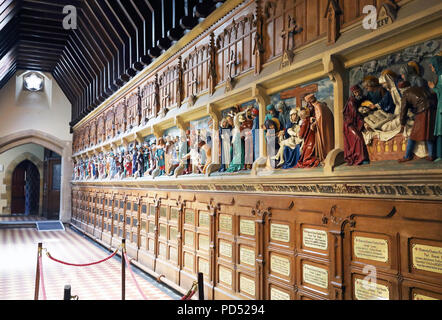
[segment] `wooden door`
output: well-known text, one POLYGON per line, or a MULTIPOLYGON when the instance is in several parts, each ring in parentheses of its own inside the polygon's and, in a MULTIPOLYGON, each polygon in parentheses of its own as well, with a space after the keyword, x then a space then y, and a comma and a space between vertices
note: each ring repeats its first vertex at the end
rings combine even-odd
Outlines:
POLYGON ((61 159, 48 160, 48 175, 47 204, 47 219, 59 219, 60 201, 61 179, 61 159))
POLYGON ((25 204, 26 198, 25 189, 26 167, 23 162, 18 166, 17 166, 13 173, 11 190, 12 188, 11 209, 11 214, 25 214, 25 204))

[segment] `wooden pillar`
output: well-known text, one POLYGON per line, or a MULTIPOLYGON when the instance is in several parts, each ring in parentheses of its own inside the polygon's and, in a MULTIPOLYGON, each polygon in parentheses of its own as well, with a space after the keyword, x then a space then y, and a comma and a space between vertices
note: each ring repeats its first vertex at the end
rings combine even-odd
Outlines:
POLYGON ((323 57, 324 71, 328 74, 330 79, 333 83, 334 93, 334 117, 335 139, 335 149, 344 149, 343 122, 343 111, 348 95, 349 86, 348 81, 348 77, 344 65, 336 56, 328 55, 323 57))
POLYGON ((267 146, 265 138, 264 130, 260 129, 264 126, 266 113, 266 108, 270 103, 270 98, 262 87, 256 85, 252 87, 252 96, 257 102, 259 106, 259 159, 256 159, 252 169, 252 174, 256 175, 258 165, 259 166, 265 166, 267 163, 267 146))

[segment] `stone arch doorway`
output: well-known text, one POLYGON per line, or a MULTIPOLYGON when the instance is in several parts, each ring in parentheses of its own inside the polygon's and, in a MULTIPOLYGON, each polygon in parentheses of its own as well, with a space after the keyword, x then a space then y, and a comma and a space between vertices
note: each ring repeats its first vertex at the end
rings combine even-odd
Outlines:
POLYGON ((38 215, 39 211, 40 187, 40 174, 38 169, 35 164, 28 160, 24 160, 15 168, 12 175, 11 190, 11 214, 23 214, 27 216, 32 215, 38 215))
POLYGON ((67 223, 71 220, 71 181, 73 164, 72 163, 72 141, 67 141, 61 140, 54 136, 37 130, 27 130, 19 132, 0 138, 0 154, 15 147, 30 143, 34 143, 44 147, 60 155, 61 157, 61 164, 60 199, 59 218, 62 222, 67 223))

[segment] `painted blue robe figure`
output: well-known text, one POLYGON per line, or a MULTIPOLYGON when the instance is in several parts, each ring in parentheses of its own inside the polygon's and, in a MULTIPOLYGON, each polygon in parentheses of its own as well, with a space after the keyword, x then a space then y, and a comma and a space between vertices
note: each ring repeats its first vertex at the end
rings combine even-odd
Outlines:
MULTIPOLYGON (((290 113, 291 127, 287 131, 287 135, 290 137, 286 139, 280 139, 280 147, 278 153, 274 158, 275 160, 279 160, 278 168, 279 166, 283 169, 288 169, 296 167, 301 155, 301 151, 302 145, 303 140, 299 136, 300 127, 299 122, 300 118, 299 118, 297 110, 293 108, 290 113)), ((280 138, 282 135, 282 131, 280 131, 280 138)))
POLYGON ((142 148, 143 164, 143 175, 148 171, 149 167, 149 153, 148 146, 149 145, 145 144, 143 150, 142 148))
POLYGON ((165 175, 165 143, 163 139, 161 137, 158 142, 158 146, 155 152, 155 157, 157 161, 157 167, 159 170, 159 176, 161 176, 165 175))
POLYGON ((279 112, 278 112, 273 104, 271 104, 266 107, 266 114, 265 121, 269 120, 278 119, 278 123, 279 121, 279 112))
POLYGON ((252 110, 253 128, 252 126, 253 134, 254 156, 254 160, 256 161, 259 157, 260 156, 259 143, 259 111, 257 108, 253 108, 252 110))
MULTIPOLYGON (((280 101, 276 106, 276 108, 279 114, 278 119, 280 123, 281 128, 280 129, 285 131, 285 133, 286 133, 288 129, 292 127, 292 124, 290 120, 290 112, 291 108, 290 108, 286 105, 284 101, 280 101)), ((287 135, 286 138, 288 137, 287 135)))
POLYGON ((366 78, 364 82, 364 86, 367 91, 366 97, 370 101, 375 105, 379 105, 382 110, 387 113, 394 114, 396 107, 392 96, 390 92, 382 87, 379 82, 378 78, 371 76, 366 78))
POLYGON ((132 171, 131 175, 134 175, 138 170, 137 152, 137 148, 135 146, 132 152, 132 171))

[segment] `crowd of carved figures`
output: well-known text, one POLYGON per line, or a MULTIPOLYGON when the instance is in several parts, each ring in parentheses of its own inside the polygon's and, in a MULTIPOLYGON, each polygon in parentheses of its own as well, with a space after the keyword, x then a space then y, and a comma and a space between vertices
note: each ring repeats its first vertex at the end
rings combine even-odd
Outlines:
POLYGON ((442 56, 437 55, 430 59, 430 68, 436 81, 427 81, 422 76, 422 67, 414 61, 410 61, 399 68, 399 72, 395 73, 390 69, 383 70, 379 78, 369 75, 365 77, 362 86, 357 85, 351 86, 351 95, 344 108, 344 118, 345 160, 350 165, 358 165, 370 162, 367 146, 373 143, 373 138, 385 142, 390 141, 401 134, 404 138, 405 155, 398 162, 407 162, 417 158, 424 158, 429 161, 440 162, 442 155, 442 56))
MULTIPOLYGON (((114 150, 87 158, 83 157, 75 163, 74 180, 93 179, 115 179, 185 175, 194 174, 232 173, 249 170, 260 157, 259 142, 259 134, 265 135, 268 160, 273 169, 315 168, 323 165, 329 152, 334 148, 334 115, 325 102, 318 101, 315 94, 305 94, 303 107, 289 107, 283 100, 267 106, 264 125, 259 126, 259 109, 255 103, 234 107, 223 111, 219 126, 217 137, 213 137, 213 132, 202 134, 200 130, 187 130, 175 135, 168 135, 147 140, 142 144, 135 144, 120 150, 114 150), (217 142, 219 159, 211 158, 215 138, 217 142), (212 164, 218 165, 214 171, 212 164)), ((405 162, 420 158, 438 162, 442 157, 442 56, 436 55, 430 61, 430 67, 436 81, 427 81, 421 75, 421 67, 417 62, 411 61, 401 66, 398 74, 389 69, 384 70, 379 78, 371 75, 365 76, 361 86, 353 84, 350 96, 343 109, 344 117, 344 156, 348 165, 359 165, 371 163, 367 148, 374 139, 389 141, 399 136, 404 136, 405 157, 398 162, 405 162)), ((115 121, 103 122, 104 130, 97 130, 98 134, 107 134, 109 126, 119 134, 128 128, 139 115, 133 106, 130 120, 116 112, 115 121)), ((88 139, 95 139, 95 134, 91 133, 88 139)), ((136 105, 132 96, 130 106, 136 105)))

